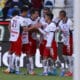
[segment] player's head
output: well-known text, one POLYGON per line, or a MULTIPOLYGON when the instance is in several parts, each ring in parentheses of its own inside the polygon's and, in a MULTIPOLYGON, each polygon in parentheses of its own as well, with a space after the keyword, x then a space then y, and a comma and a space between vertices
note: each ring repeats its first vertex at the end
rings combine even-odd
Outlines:
POLYGON ((47 22, 51 22, 54 16, 52 13, 49 13, 45 15, 45 21, 47 22))
POLYGON ((61 20, 62 19, 66 17, 66 11, 62 10, 59 12, 59 16, 61 20))
POLYGON ((45 7, 43 10, 43 16, 46 16, 44 15, 48 13, 51 12, 49 8, 45 7))
POLYGON ((16 10, 12 12, 12 16, 15 17, 13 16, 19 15, 19 11, 17 10, 16 10))
POLYGON ((31 18, 36 19, 39 17, 39 11, 36 9, 32 9, 31 12, 31 18))
POLYGON ((25 6, 21 8, 21 14, 24 18, 25 17, 27 16, 28 8, 29 7, 25 7, 25 6))

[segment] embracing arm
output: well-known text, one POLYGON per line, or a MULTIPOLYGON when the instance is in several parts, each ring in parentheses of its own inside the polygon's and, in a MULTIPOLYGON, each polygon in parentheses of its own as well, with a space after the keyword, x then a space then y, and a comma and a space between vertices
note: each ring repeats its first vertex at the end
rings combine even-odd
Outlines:
POLYGON ((44 35, 46 35, 46 32, 40 28, 38 30, 44 35))

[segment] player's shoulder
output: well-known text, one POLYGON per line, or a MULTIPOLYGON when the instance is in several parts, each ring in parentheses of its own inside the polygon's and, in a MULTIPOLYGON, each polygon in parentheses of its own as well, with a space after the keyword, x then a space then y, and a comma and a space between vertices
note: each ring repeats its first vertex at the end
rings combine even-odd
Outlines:
POLYGON ((56 26, 56 24, 52 21, 50 24, 50 26, 56 26))
POLYGON ((44 17, 42 16, 41 15, 40 20, 44 20, 44 17))
POLYGON ((40 21, 40 17, 36 17, 38 18, 34 21, 39 22, 40 21))
POLYGON ((72 21, 69 17, 67 22, 69 23, 73 22, 72 21))
POLYGON ((20 16, 18 16, 20 20, 24 20, 24 17, 20 16))
POLYGON ((59 25, 59 26, 63 25, 63 20, 60 20, 59 25))
POLYGON ((44 17, 40 17, 40 22, 43 21, 45 21, 44 17))
POLYGON ((28 18, 27 16, 26 21, 27 22, 30 24, 32 24, 32 20, 29 16, 28 18))
POLYGON ((47 25, 48 30, 49 29, 53 29, 57 27, 56 26, 54 22, 51 22, 51 23, 47 25))
POLYGON ((9 21, 13 22, 15 20, 20 20, 18 18, 20 17, 17 16, 13 16, 15 17, 11 17, 13 18, 9 21))
POLYGON ((28 17, 25 19, 29 22, 32 22, 32 19, 29 17, 28 17))
POLYGON ((61 21, 59 17, 56 17, 55 19, 54 17, 52 21, 56 23, 59 23, 61 21))

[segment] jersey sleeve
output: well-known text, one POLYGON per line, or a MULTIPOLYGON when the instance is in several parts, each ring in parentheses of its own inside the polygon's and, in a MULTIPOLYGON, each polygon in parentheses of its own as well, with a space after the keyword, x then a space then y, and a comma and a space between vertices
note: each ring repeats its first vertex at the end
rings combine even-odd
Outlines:
POLYGON ((73 25, 72 20, 69 19, 68 23, 70 31, 71 30, 75 29, 73 27, 73 25))
POLYGON ((28 26, 32 25, 32 21, 29 19, 25 20, 27 21, 27 26, 28 26))
POLYGON ((21 27, 25 27, 26 26, 26 22, 25 19, 22 18, 20 21, 20 23, 21 27))
POLYGON ((57 29, 55 24, 53 22, 52 25, 51 23, 47 29, 47 32, 55 32, 56 30, 57 29))
POLYGON ((30 19, 24 18, 22 18, 21 22, 21 26, 24 27, 26 27, 27 25, 27 27, 31 25, 31 23, 32 23, 30 19))
POLYGON ((46 35, 46 32, 40 28, 38 30, 44 35, 46 35))

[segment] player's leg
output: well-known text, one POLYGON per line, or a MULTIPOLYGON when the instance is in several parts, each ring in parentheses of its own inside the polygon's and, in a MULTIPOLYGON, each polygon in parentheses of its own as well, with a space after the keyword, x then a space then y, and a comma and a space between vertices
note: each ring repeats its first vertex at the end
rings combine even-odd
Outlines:
POLYGON ((30 66, 29 57, 30 47, 29 43, 25 44, 24 44, 22 49, 23 51, 26 55, 26 63, 27 73, 29 74, 31 70, 30 66))
POLYGON ((73 60, 72 56, 67 56, 68 58, 69 63, 68 64, 68 69, 66 73, 65 72, 65 76, 72 76, 73 70, 73 60))
POLYGON ((52 45, 52 47, 50 51, 51 52, 51 56, 53 61, 53 68, 52 73, 53 75, 57 75, 57 70, 56 66, 57 54, 57 45, 55 40, 53 40, 52 45))
POLYGON ((42 75, 47 76, 48 74, 48 59, 50 55, 50 49, 45 47, 44 49, 43 58, 43 71, 42 75))
POLYGON ((9 73, 13 73, 14 71, 14 61, 13 52, 15 51, 14 42, 10 42, 10 47, 8 55, 8 68, 2 72, 9 73))
POLYGON ((46 43, 45 39, 44 41, 43 39, 42 42, 41 42, 39 47, 41 58, 43 61, 43 56, 44 50, 46 43))
POLYGON ((65 72, 65 60, 63 56, 63 43, 58 43, 58 51, 57 49, 58 53, 58 56, 61 64, 61 68, 59 69, 61 69, 60 76, 64 76, 65 72))
POLYGON ((43 59, 43 71, 42 75, 47 76, 48 74, 48 61, 45 57, 45 59, 43 59))
POLYGON ((51 57, 49 58, 48 59, 48 75, 53 75, 53 61, 51 57))
MULTIPOLYGON (((15 67, 14 63, 15 59, 15 54, 9 54, 8 58, 10 59, 8 59, 10 68, 10 73, 14 73, 15 71, 15 67)), ((10 51, 10 53, 11 53, 11 52, 10 51)))
POLYGON ((15 43, 15 48, 16 46, 15 53, 15 72, 16 74, 20 74, 20 59, 22 48, 22 42, 21 37, 20 35, 18 39, 15 43))
POLYGON ((34 75, 35 75, 34 68, 34 59, 33 59, 36 52, 36 41, 32 39, 31 39, 29 43, 29 50, 28 54, 29 60, 30 69, 29 74, 34 75))
POLYGON ((16 56, 15 61, 15 70, 16 72, 14 73, 19 74, 20 73, 20 69, 19 71, 20 65, 20 58, 17 54, 16 56))
POLYGON ((29 59, 29 56, 27 54, 26 59, 26 64, 27 70, 27 74, 30 74, 31 71, 29 59))
POLYGON ((67 55, 68 63, 68 70, 65 75, 66 76, 72 76, 73 70, 73 56, 72 58, 73 50, 73 41, 72 34, 69 39, 70 46, 70 50, 69 48, 70 51, 67 51, 67 55))
POLYGON ((57 61, 54 59, 54 53, 52 47, 50 50, 50 58, 48 58, 48 75, 57 75, 57 71, 55 62, 57 61))
POLYGON ((29 60, 30 68, 29 74, 34 75, 35 75, 34 68, 33 56, 29 56, 29 60))

